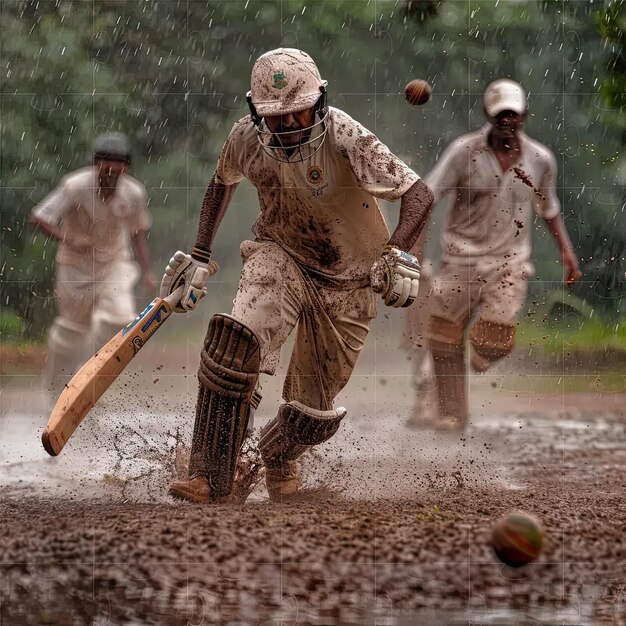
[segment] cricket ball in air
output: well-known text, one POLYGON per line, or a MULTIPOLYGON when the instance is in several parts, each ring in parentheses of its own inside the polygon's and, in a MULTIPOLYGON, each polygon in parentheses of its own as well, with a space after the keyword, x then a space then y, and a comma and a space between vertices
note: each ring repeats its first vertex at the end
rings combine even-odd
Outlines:
POLYGON ((413 79, 405 86, 405 96, 410 105, 422 105, 429 101, 433 92, 427 81, 420 79, 413 79))
POLYGON ((540 521, 534 516, 521 512, 513 512, 497 520, 493 528, 491 543, 496 555, 500 561, 514 568, 520 567, 536 560, 540 554, 544 541, 544 531, 540 521))

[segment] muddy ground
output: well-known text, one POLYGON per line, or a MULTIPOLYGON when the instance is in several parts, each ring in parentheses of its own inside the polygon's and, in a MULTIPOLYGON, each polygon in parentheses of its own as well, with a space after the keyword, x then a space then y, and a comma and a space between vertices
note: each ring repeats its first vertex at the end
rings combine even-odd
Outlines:
MULTIPOLYGON (((471 381, 473 423, 464 437, 446 437, 404 428, 412 394, 405 364, 380 353, 364 360, 341 400, 351 410, 338 436, 304 460, 308 488, 298 502, 271 505, 261 484, 245 505, 184 505, 170 500, 165 489, 174 472, 175 449, 189 438, 195 386, 192 355, 182 361, 160 360, 157 347, 132 373, 126 373, 57 459, 48 459, 37 441, 48 410, 34 378, 12 379, 2 387, 0 427, 0 624, 133 624, 626 624, 626 394, 622 384, 592 392, 545 393, 546 376, 557 389, 573 376, 565 372, 540 372, 520 390, 520 376, 504 371, 471 381), (546 546, 537 562, 516 571, 499 563, 488 545, 492 524, 499 516, 516 509, 535 513, 546 527, 546 546)), ((279 401, 280 380, 266 384, 257 426, 269 419, 279 401)))

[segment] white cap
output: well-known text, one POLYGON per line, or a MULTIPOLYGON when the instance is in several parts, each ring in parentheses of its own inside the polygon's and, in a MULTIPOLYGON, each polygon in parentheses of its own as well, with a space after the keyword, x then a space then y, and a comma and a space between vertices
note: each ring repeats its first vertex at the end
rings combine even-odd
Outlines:
POLYGON ((525 113, 527 109, 526 95, 523 88, 517 83, 508 79, 500 79, 491 83, 487 88, 484 94, 484 104, 485 110, 490 117, 494 117, 499 113, 506 110, 510 110, 521 115, 525 113))

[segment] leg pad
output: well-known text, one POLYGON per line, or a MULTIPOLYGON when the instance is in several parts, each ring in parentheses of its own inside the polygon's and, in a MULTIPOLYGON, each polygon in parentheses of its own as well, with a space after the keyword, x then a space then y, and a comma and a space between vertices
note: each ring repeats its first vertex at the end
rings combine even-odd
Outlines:
POLYGON ((266 425, 262 432, 259 446, 263 458, 266 464, 279 463, 286 461, 295 460, 309 447, 323 443, 335 434, 347 411, 342 407, 335 410, 322 411, 308 407, 296 401, 292 401, 281 406, 276 418, 266 425))
POLYGON ((260 366, 260 342, 253 330, 231 316, 218 314, 211 318, 201 357, 201 363, 198 374, 199 388, 189 470, 190 478, 203 475, 208 479, 212 496, 219 497, 229 495, 232 489, 239 453, 246 434, 251 406, 258 405, 259 397, 256 390, 260 366))
POLYGON ((467 421, 469 413, 466 389, 466 373, 463 337, 463 327, 443 318, 432 316, 430 327, 430 345, 437 383, 439 414, 441 418, 454 418, 463 423, 467 421))
POLYGON ((472 369, 477 372, 483 372, 490 368, 497 361, 510 353, 514 347, 516 326, 512 325, 499 323, 485 320, 481 318, 474 323, 469 332, 469 338, 472 346, 471 361, 472 369))

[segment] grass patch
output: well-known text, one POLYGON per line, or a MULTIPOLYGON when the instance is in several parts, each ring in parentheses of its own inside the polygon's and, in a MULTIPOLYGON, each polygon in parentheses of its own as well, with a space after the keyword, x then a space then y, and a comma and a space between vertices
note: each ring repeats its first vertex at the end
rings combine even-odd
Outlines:
POLYGON ((535 322, 531 318, 520 321, 516 335, 516 345, 521 346, 539 348, 550 354, 558 354, 565 350, 606 350, 611 349, 615 350, 626 351, 626 320, 613 324, 606 324, 598 319, 580 319, 568 323, 556 324, 547 324, 535 322))
POLYGON ((536 394, 585 393, 626 393, 626 374, 616 371, 607 371, 596 374, 563 374, 536 375, 520 374, 506 377, 502 384, 504 390, 509 393, 536 394))

